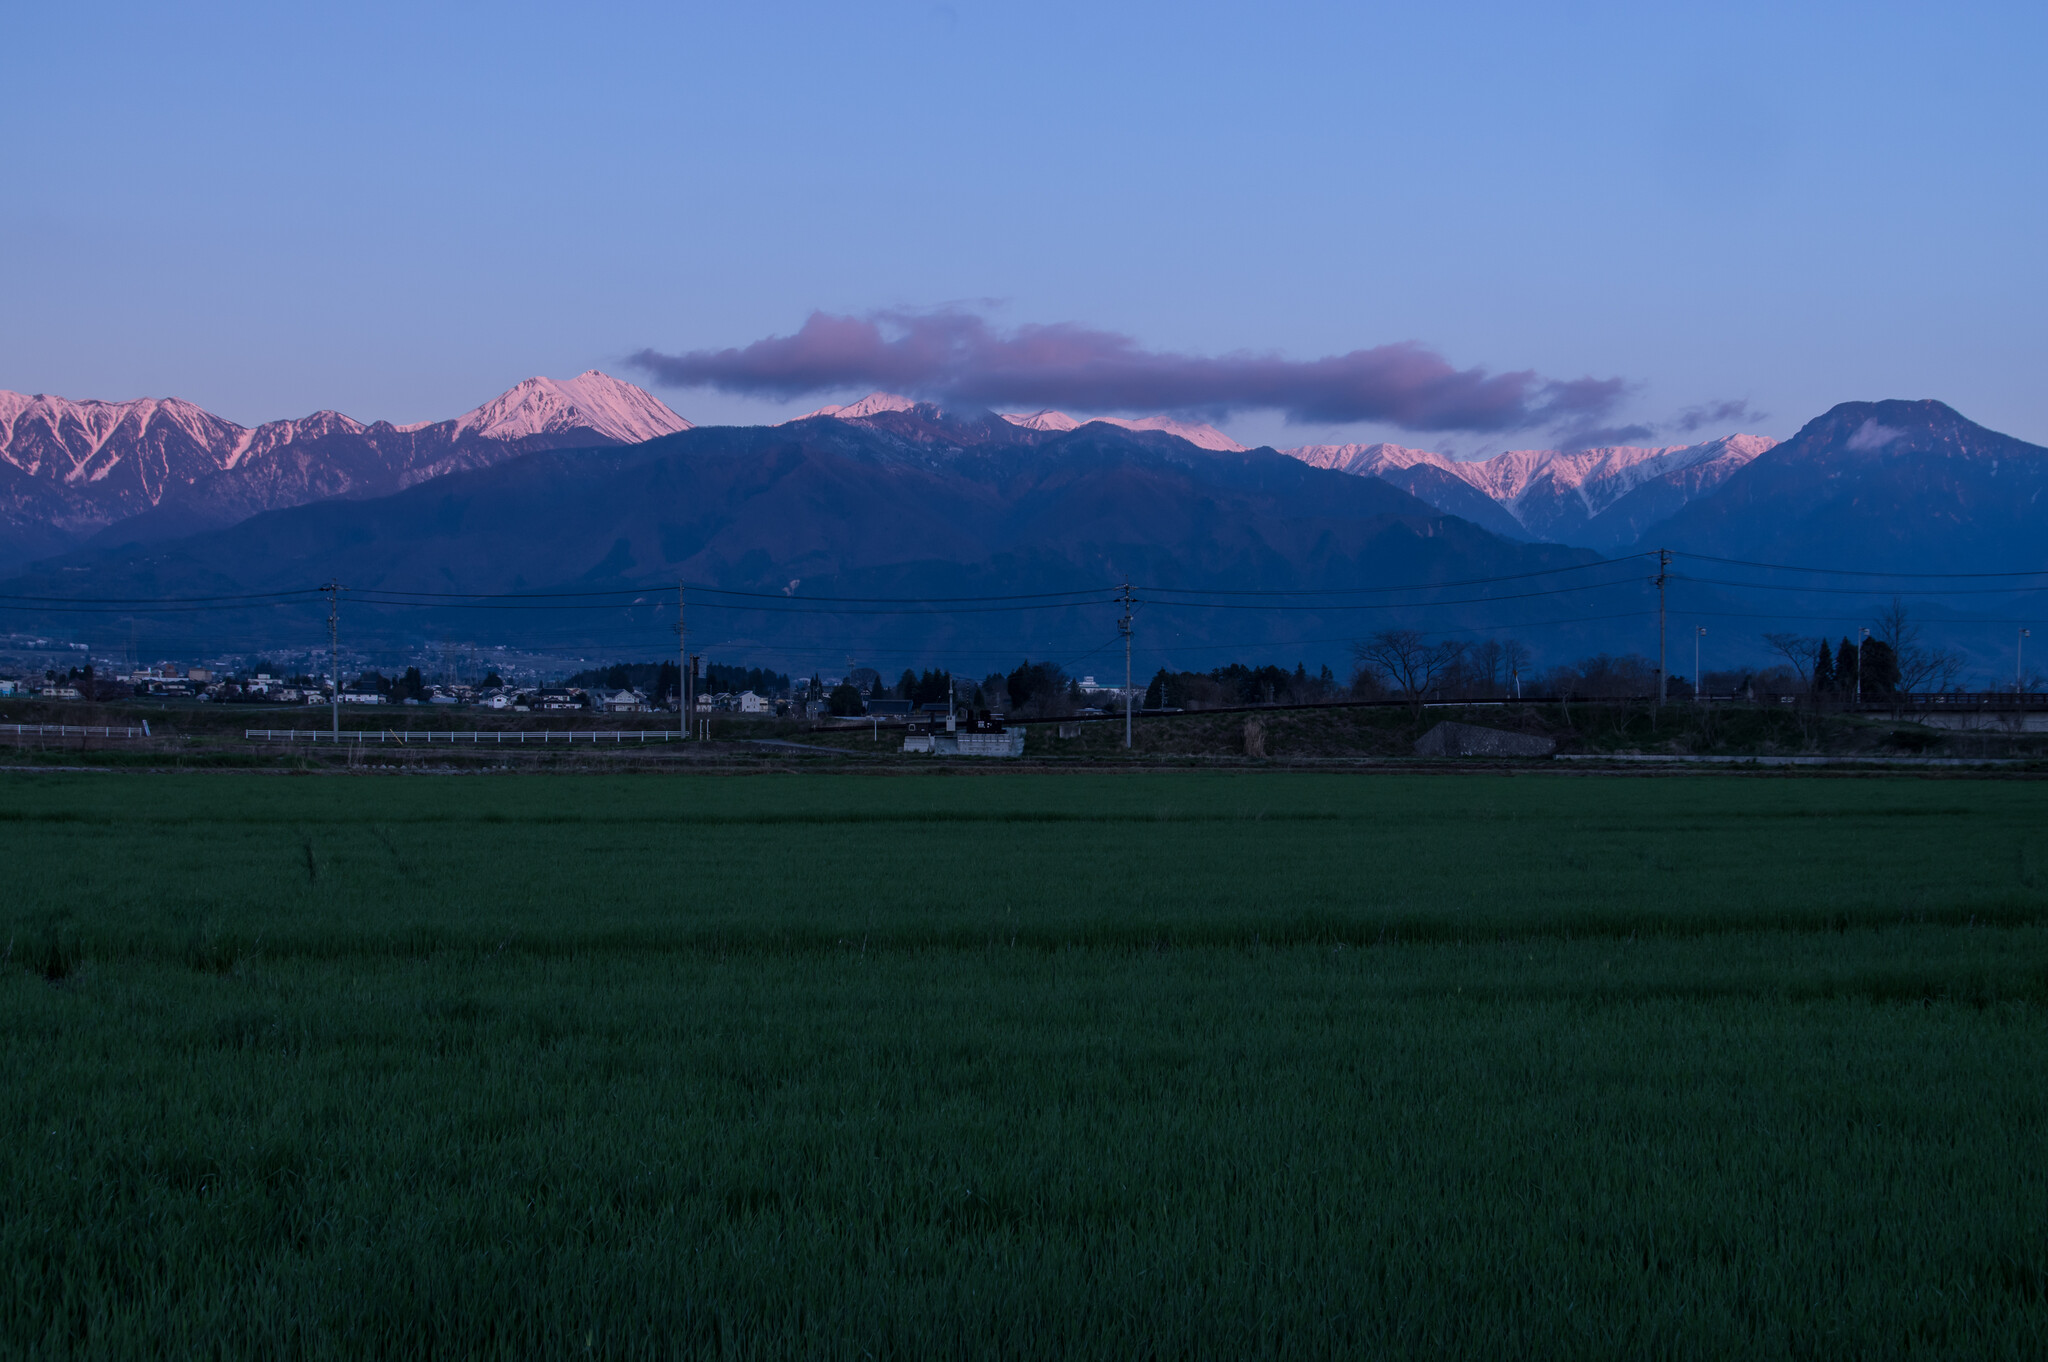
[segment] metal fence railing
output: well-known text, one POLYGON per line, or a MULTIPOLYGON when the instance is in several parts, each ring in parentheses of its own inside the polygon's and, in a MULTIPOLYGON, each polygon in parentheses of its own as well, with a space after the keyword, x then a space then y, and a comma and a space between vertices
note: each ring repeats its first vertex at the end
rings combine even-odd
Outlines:
POLYGON ((0 724, 0 734, 20 736, 64 736, 122 738, 146 737, 151 735, 146 724, 139 727, 88 726, 53 724, 16 724, 0 724))
POLYGON ((245 729, 244 738, 253 741, 288 742, 421 745, 446 744, 501 745, 652 742, 675 741, 681 736, 675 729, 630 731, 624 730, 346 730, 337 733, 326 730, 289 730, 245 729))

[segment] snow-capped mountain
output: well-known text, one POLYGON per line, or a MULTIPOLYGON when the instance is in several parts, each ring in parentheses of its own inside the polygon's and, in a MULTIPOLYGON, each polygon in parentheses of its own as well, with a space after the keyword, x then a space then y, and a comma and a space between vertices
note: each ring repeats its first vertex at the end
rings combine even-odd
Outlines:
POLYGON ((855 420, 888 412, 909 411, 919 405, 912 399, 901 395, 876 391, 850 404, 823 407, 794 420, 804 420, 819 417, 830 417, 845 420, 855 420))
POLYGON ((1617 446, 1582 450, 1516 450, 1478 461, 1460 461, 1435 452, 1387 444, 1306 446, 1280 451, 1315 466, 1385 479, 1440 508, 1509 533, 1515 532, 1477 508, 1470 495, 1476 492, 1509 518, 1523 536, 1605 550, 1630 546, 1647 529, 1714 487, 1777 443, 1766 436, 1734 435, 1693 445, 1660 447, 1617 446))
MULTIPOLYGON (((1167 416, 1150 416, 1136 419, 1112 417, 1087 418, 1134 431, 1158 431, 1173 435, 1206 449, 1229 452, 1247 452, 1246 447, 1207 424, 1184 422, 1167 416)), ((795 419, 800 421, 823 416, 852 421, 891 413, 913 411, 921 404, 902 395, 877 391, 849 404, 824 407, 795 419)), ((1012 425, 1031 430, 1052 433, 1071 431, 1086 423, 1063 412, 1049 409, 1027 414, 1002 412, 1001 418, 1012 425)))
POLYGON ((448 472, 480 467, 533 450, 635 443, 690 428, 690 424, 643 390, 593 370, 567 380, 530 378, 478 408, 450 420, 403 425, 363 423, 334 410, 245 428, 177 398, 104 402, 0 391, 0 566, 18 564, 76 546, 94 536, 114 542, 161 539, 227 524, 262 511, 338 496, 379 496, 448 472))
MULTIPOLYGON (((1247 452, 1247 448, 1209 425, 1181 421, 1171 417, 1155 415, 1141 418, 1095 417, 1089 419, 1135 431, 1159 431, 1177 436, 1199 447, 1224 452, 1247 452)), ((1086 423, 1063 412, 1050 409, 1028 414, 1002 413, 1004 420, 1021 427, 1044 431, 1065 431, 1075 429, 1086 423)))
MULTIPOLYGON (((579 437, 591 431, 619 444, 637 443, 692 428, 690 424, 645 390, 592 369, 568 380, 531 377, 483 405, 454 420, 454 433, 507 441, 572 433, 579 437)), ((426 429, 427 422, 399 430, 426 429)))

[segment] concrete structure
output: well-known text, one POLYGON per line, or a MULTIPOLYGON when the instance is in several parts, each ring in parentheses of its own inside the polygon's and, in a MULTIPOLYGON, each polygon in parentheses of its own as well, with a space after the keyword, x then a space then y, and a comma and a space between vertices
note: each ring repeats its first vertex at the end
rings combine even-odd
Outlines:
POLYGON ((1446 757, 1547 757, 1555 752, 1556 742, 1548 737, 1446 721, 1437 725, 1415 742, 1414 751, 1417 756, 1446 757))
POLYGON ((949 721, 946 727, 914 725, 906 735, 901 750, 907 753, 972 756, 1015 757, 1023 754, 1026 729, 1022 726, 1005 726, 998 720, 949 721))

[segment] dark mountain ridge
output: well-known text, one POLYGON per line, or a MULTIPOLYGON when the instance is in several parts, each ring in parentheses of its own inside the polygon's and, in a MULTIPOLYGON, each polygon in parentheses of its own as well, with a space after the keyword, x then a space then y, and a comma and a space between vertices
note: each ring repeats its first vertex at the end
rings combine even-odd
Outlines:
MULTIPOLYGON (((1510 542, 1377 480, 1314 468, 1269 450, 1215 452, 1170 435, 1092 423, 1064 433, 1023 429, 985 413, 952 415, 928 407, 848 421, 824 416, 776 427, 700 428, 629 447, 534 453, 378 498, 321 503, 259 515, 233 527, 168 543, 61 559, 7 588, 20 594, 139 598, 286 590, 337 578, 357 591, 472 592, 622 591, 640 607, 493 613, 350 605, 352 628, 389 637, 517 635, 659 653, 679 580, 755 595, 693 599, 693 633, 793 660, 902 649, 936 659, 959 650, 1014 654, 1113 641, 1117 610, 1105 602, 1114 583, 1224 591, 1355 590, 1528 572, 1598 561, 1587 550, 1510 542), (1083 589, 1093 592, 1088 607, 1014 600, 913 608, 820 598, 1014 596, 1083 589)), ((1413 612, 1271 609, 1193 609, 1154 599, 1141 625, 1151 646, 1180 648, 1191 666, 1202 648, 1316 645, 1304 655, 1343 659, 1345 639, 1390 621, 1442 628, 1485 618, 1470 604, 1413 612)), ((246 613, 224 631, 314 634, 317 610, 246 613)), ((1368 599, 1428 600, 1429 591, 1368 599)))
POLYGON ((1663 547, 1727 557, 1824 568, 1925 573, 2020 571, 2048 564, 2048 450, 1979 426, 1939 401, 1891 401, 1841 403, 1644 533, 1637 548, 1663 547))

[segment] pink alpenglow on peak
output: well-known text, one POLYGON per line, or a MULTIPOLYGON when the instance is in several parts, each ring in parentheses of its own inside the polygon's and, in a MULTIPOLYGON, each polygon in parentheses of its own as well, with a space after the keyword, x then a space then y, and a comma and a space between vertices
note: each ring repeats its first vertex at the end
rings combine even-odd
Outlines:
POLYGON ((898 394, 876 391, 850 404, 823 407, 794 419, 803 420, 819 417, 829 417, 845 420, 855 420, 879 414, 911 410, 919 404, 913 399, 898 394))
POLYGON ((691 424, 643 389, 591 369, 567 381, 535 376, 456 419, 455 432, 497 440, 516 440, 577 430, 591 430, 621 443, 637 443, 693 428, 691 424))
MULTIPOLYGON (((1088 419, 1136 431, 1158 431, 1179 437, 1199 447, 1220 452, 1247 452, 1247 448, 1213 427, 1202 423, 1185 422, 1166 416, 1157 415, 1140 418, 1096 417, 1088 419)), ((1087 423, 1062 412, 1048 409, 1029 414, 1003 413, 1003 419, 1016 426, 1043 431, 1069 431, 1087 423)))
POLYGON ((73 548, 103 528, 119 523, 139 543, 227 524, 258 513, 330 498, 382 495, 446 473, 474 469, 540 450, 632 444, 690 429, 690 424, 646 391, 593 370, 567 380, 532 377, 463 416, 436 422, 367 424, 331 409, 245 428, 183 400, 149 398, 111 403, 0 391, 0 463, 12 490, 0 503, 0 569, 73 548))
POLYGON ((1738 434, 1687 446, 1647 447, 1618 446, 1577 450, 1514 450, 1482 460, 1461 461, 1439 453, 1386 443, 1307 446, 1280 451, 1317 467, 1387 479, 1430 501, 1427 485, 1416 480, 1413 470, 1430 468, 1463 482, 1498 505, 1535 537, 1607 549, 1623 546, 1628 530, 1647 528, 1644 517, 1662 518, 1684 502, 1713 488, 1778 443, 1767 437, 1738 434), (1593 524, 1611 510, 1621 517, 1611 527, 1593 524), (1643 498, 1634 509, 1621 504, 1639 491, 1643 498))
POLYGON ((1063 432, 1077 429, 1082 423, 1063 412, 1048 409, 1029 414, 1003 413, 1002 418, 1011 424, 1028 429, 1052 432, 1063 432))

